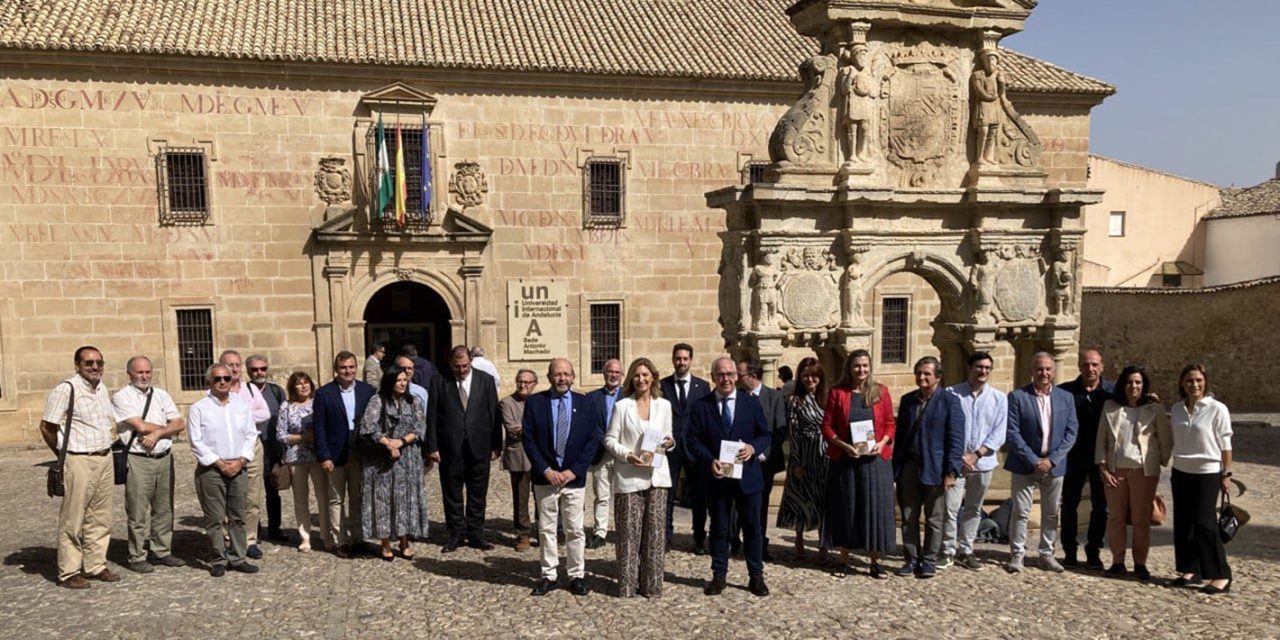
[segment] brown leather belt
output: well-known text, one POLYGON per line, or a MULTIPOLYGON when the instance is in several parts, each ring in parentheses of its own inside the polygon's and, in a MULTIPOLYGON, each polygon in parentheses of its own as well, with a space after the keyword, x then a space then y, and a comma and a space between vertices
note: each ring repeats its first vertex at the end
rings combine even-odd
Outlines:
POLYGON ((93 452, 81 452, 67 451, 67 455, 94 456, 104 456, 109 454, 112 448, 108 447, 99 451, 93 452))

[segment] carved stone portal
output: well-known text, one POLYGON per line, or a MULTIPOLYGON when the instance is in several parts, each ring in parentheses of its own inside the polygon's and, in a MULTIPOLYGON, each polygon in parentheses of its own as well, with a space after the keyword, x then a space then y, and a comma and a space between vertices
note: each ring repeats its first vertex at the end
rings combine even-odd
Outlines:
POLYGON ((351 200, 351 189, 352 185, 350 171, 345 167, 346 159, 341 157, 325 157, 320 160, 314 179, 316 193, 322 201, 329 205, 340 204, 351 200))

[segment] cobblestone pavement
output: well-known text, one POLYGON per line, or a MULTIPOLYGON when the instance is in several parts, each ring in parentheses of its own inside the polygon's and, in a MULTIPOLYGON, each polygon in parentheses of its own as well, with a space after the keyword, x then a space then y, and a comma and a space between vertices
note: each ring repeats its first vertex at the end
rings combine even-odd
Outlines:
MULTIPOLYGON (((1081 572, 1053 575, 1031 568, 1013 577, 997 568, 1007 555, 1003 546, 985 544, 979 553, 988 563, 981 573, 951 567, 929 582, 907 578, 873 581, 858 562, 851 573, 794 559, 790 533, 772 530, 774 563, 765 570, 773 595, 759 600, 745 591, 746 571, 741 559, 732 561, 729 591, 715 599, 700 592, 709 574, 709 559, 688 554, 689 536, 681 536, 667 559, 666 591, 660 600, 615 598, 613 546, 586 552, 590 596, 577 598, 562 590, 540 599, 528 595, 538 572, 536 550, 520 554, 511 549, 509 482, 495 466, 490 497, 494 552, 465 549, 444 557, 439 551, 439 486, 433 473, 427 482, 432 500, 433 540, 417 545, 417 560, 387 563, 370 557, 344 562, 327 553, 298 553, 290 546, 265 543, 261 573, 210 579, 202 563, 205 554, 192 480, 193 461, 185 446, 180 446, 175 554, 190 565, 139 576, 117 565, 125 560, 123 496, 119 488, 109 559, 124 581, 75 592, 54 587, 56 501, 43 495, 47 451, 0 450, 0 558, 0 636, 13 638, 298 637, 695 637, 1071 638, 1280 637, 1280 545, 1276 487, 1280 485, 1280 428, 1242 427, 1236 437, 1237 475, 1250 489, 1238 502, 1254 516, 1227 550, 1237 579, 1231 595, 1217 597, 1081 572)), ((1149 567, 1163 582, 1172 572, 1171 525, 1158 527, 1149 567)), ((688 514, 680 513, 680 531, 688 533, 688 514)), ((291 523, 290 497, 285 493, 286 524, 291 523)))

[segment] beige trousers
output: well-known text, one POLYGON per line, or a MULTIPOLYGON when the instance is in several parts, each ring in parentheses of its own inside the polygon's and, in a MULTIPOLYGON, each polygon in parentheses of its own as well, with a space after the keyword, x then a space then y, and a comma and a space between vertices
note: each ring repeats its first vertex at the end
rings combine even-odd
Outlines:
POLYGON ((68 453, 65 458, 64 475, 65 493, 60 507, 57 548, 58 580, 62 581, 82 572, 89 575, 95 575, 106 569, 106 560, 113 509, 114 469, 111 455, 76 455, 68 453))
POLYGON ((261 439, 257 437, 255 444, 253 460, 246 464, 247 480, 249 484, 245 518, 245 525, 247 544, 251 546, 258 544, 258 530, 265 498, 265 489, 263 481, 263 476, 265 460, 264 449, 261 439))
POLYGON ((292 464, 292 490, 295 520, 301 540, 300 548, 309 548, 311 523, 309 507, 309 485, 314 488, 317 509, 319 516, 322 539, 330 537, 329 484, 320 463, 292 464))
POLYGON ((585 488, 557 488, 550 485, 534 485, 541 558, 540 559, 542 577, 552 581, 558 580, 559 551, 557 543, 557 524, 562 522, 566 541, 567 573, 570 578, 582 578, 585 574, 585 534, 583 525, 585 488))
POLYGON ((335 544, 341 546, 359 544, 363 539, 361 507, 362 485, 362 462, 352 453, 345 465, 335 466, 333 471, 327 474, 328 490, 327 498, 329 527, 325 531, 324 543, 327 548, 333 548, 335 544))

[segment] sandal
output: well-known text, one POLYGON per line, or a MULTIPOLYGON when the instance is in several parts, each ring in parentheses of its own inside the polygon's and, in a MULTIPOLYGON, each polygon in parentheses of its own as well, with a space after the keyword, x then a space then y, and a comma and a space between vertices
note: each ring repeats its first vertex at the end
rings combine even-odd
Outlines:
POLYGON ((409 545, 404 545, 400 547, 400 553, 403 558, 407 560, 412 560, 414 557, 414 553, 409 545))
POLYGON ((882 568, 878 562, 871 564, 868 572, 870 577, 879 580, 884 580, 888 579, 888 575, 882 568))

